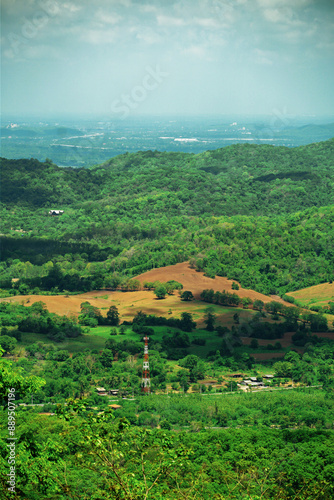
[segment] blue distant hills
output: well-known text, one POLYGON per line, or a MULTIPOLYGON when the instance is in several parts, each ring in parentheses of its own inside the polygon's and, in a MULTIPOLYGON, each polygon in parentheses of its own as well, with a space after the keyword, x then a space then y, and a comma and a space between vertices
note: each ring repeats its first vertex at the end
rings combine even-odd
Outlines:
POLYGON ((174 152, 200 153, 239 143, 268 144, 292 147, 328 140, 334 136, 334 123, 306 123, 278 116, 254 121, 249 118, 230 119, 222 118, 178 118, 174 120, 163 118, 138 118, 126 121, 68 120, 61 123, 38 123, 23 121, 3 123, 1 130, 1 156, 11 159, 28 158, 34 157, 40 161, 50 158, 59 166, 88 167, 98 164, 120 154, 151 150, 174 152))

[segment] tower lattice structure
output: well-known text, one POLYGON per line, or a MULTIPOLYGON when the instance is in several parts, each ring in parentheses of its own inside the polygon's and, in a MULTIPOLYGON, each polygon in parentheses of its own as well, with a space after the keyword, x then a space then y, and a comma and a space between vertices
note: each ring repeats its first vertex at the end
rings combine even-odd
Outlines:
POLYGON ((150 393, 150 376, 149 361, 148 348, 148 344, 149 336, 148 338, 146 334, 143 341, 145 342, 144 349, 143 372, 142 379, 142 392, 149 393, 150 393))

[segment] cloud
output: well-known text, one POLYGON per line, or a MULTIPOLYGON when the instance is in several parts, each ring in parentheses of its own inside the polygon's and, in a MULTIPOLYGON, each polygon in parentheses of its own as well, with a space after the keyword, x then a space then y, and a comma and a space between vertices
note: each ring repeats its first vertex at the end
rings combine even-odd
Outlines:
POLYGON ((24 45, 21 45, 17 51, 12 48, 8 48, 3 51, 3 54, 6 59, 10 61, 11 60, 15 63, 22 63, 34 60, 38 61, 63 60, 63 52, 56 47, 46 44, 28 44, 24 45))
POLYGON ((193 57, 196 59, 207 59, 207 52, 203 46, 198 46, 195 45, 191 46, 182 50, 181 53, 185 55, 186 56, 193 57))
POLYGON ((227 0, 181 0, 174 3, 174 9, 176 17, 187 20, 187 24, 193 24, 201 26, 205 26, 209 28, 221 26, 223 24, 229 25, 234 23, 236 19, 236 9, 238 5, 235 1, 227 0))
MULTIPOLYGON (((63 58, 82 54, 91 46, 91 55, 100 46, 113 44, 122 47, 130 60, 139 52, 150 60, 156 57, 157 49, 161 59, 168 58, 183 61, 186 56, 193 65, 193 60, 215 62, 239 61, 241 65, 248 59, 258 65, 268 66, 279 61, 284 65, 289 55, 289 66, 299 63, 302 54, 312 54, 330 58, 334 30, 331 13, 334 5, 334 0, 168 0, 93 0, 19 0, 1 0, 3 5, 3 49, 5 58, 11 58, 9 32, 24 38, 24 43, 19 48, 21 58, 25 55, 24 45, 48 45, 57 47, 58 53, 63 52, 63 58), (34 40, 26 38, 22 34, 25 19, 33 23, 35 13, 49 2, 59 5, 57 14, 50 16, 47 24, 37 29, 34 40)), ((39 52, 42 61, 44 54, 35 50, 28 55, 37 59, 39 52)), ((50 49, 50 59, 58 57, 50 49)), ((112 58, 122 60, 114 51, 112 58)))
POLYGON ((150 4, 146 4, 146 5, 141 4, 138 6, 141 12, 146 13, 158 13, 159 11, 158 7, 150 4))
POLYGON ((293 15, 292 10, 288 8, 283 8, 285 9, 265 9, 263 12, 264 17, 269 21, 275 23, 279 22, 281 23, 285 23, 290 21, 293 15))
POLYGON ((303 7, 310 4, 314 3, 314 0, 257 0, 257 2, 260 7, 267 8, 283 7, 287 6, 296 9, 303 7))
POLYGON ((106 44, 112 44, 116 42, 117 38, 117 34, 115 31, 111 30, 92 29, 88 29, 81 33, 81 40, 87 43, 95 45, 106 44))
POLYGON ((131 30, 135 33, 136 39, 143 42, 148 45, 154 45, 162 42, 163 38, 156 32, 152 29, 148 29, 135 27, 131 30))
POLYGON ((177 17, 173 17, 164 15, 158 15, 157 18, 158 25, 163 26, 170 26, 181 27, 186 25, 187 24, 185 20, 177 17))
MULTIPOLYGON (((62 3, 60 7, 62 9, 64 9, 71 13, 75 13, 81 10, 82 8, 83 7, 70 2, 65 2, 67 3, 62 3)), ((59 7, 59 5, 58 2, 54 2, 56 6, 57 3, 59 7)))
POLYGON ((109 12, 106 10, 100 8, 96 11, 95 16, 94 16, 97 21, 102 24, 112 25, 119 24, 123 17, 113 12, 109 12))
POLYGON ((260 65, 269 66, 273 65, 273 54, 271 51, 267 51, 260 49, 255 49, 254 52, 254 61, 255 63, 260 65))
POLYGON ((195 18, 193 21, 194 24, 201 27, 206 28, 218 28, 219 26, 219 24, 217 20, 213 18, 195 18))

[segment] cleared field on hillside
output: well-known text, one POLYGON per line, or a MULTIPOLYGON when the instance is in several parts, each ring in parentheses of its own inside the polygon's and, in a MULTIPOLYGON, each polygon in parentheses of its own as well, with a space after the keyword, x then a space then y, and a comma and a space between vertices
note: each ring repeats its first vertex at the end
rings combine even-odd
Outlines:
POLYGON ((196 300, 189 302, 181 301, 177 290, 172 296, 167 295, 165 299, 157 299, 153 291, 144 290, 129 292, 102 290, 94 291, 76 295, 58 295, 54 296, 46 295, 36 295, 16 296, 12 298, 2 300, 18 302, 28 306, 40 300, 45 303, 49 311, 62 315, 79 315, 81 303, 87 301, 92 305, 99 308, 104 316, 111 305, 115 305, 119 310, 121 321, 130 320, 134 317, 137 311, 141 310, 148 314, 154 314, 158 316, 167 316, 180 317, 182 312, 190 312, 197 323, 202 326, 204 313, 207 306, 212 306, 218 316, 218 321, 230 327, 233 323, 233 315, 237 310, 240 314, 241 318, 248 319, 254 311, 217 306, 200 301, 200 294, 205 289, 212 289, 216 291, 226 291, 236 293, 240 298, 248 297, 253 300, 258 299, 264 302, 269 302, 274 299, 254 291, 241 288, 237 290, 232 289, 233 281, 223 277, 209 278, 190 268, 186 262, 153 270, 136 277, 142 284, 146 281, 157 281, 166 282, 170 280, 175 280, 183 284, 183 290, 188 290, 192 292, 196 300))
POLYGON ((324 283, 317 285, 288 293, 286 294, 293 297, 297 300, 303 305, 308 306, 317 305, 322 306, 327 305, 329 301, 334 301, 334 283, 324 283))
POLYGON ((216 276, 214 279, 204 276, 204 273, 196 271, 190 267, 188 262, 184 262, 175 265, 169 266, 163 268, 153 269, 136 277, 142 284, 146 281, 150 282, 159 281, 165 282, 171 280, 175 280, 183 284, 183 290, 188 290, 192 292, 196 299, 199 299, 202 291, 206 289, 211 289, 222 292, 224 290, 231 293, 235 293, 242 298, 248 297, 254 301, 256 299, 261 300, 265 303, 274 300, 281 300, 267 296, 249 289, 243 289, 239 283, 239 290, 232 290, 232 284, 236 280, 229 280, 225 277, 216 276))
POLYGON ((255 312, 255 310, 227 307, 210 304, 197 300, 186 302, 182 301, 177 293, 160 300, 156 298, 153 291, 119 292, 95 291, 79 295, 69 296, 58 295, 54 296, 36 295, 18 296, 8 299, 2 300, 21 303, 27 306, 29 306, 36 302, 41 301, 45 303, 49 311, 60 315, 73 316, 78 316, 81 310, 80 305, 87 301, 92 305, 100 309, 103 316, 105 316, 110 306, 116 306, 119 312, 121 322, 125 320, 131 321, 138 311, 142 311, 148 314, 153 314, 157 316, 172 317, 179 318, 183 312, 187 312, 191 313, 198 326, 203 326, 203 321, 206 308, 210 306, 217 317, 217 324, 222 324, 231 327, 234 323, 233 316, 237 311, 241 321, 248 321, 255 312))

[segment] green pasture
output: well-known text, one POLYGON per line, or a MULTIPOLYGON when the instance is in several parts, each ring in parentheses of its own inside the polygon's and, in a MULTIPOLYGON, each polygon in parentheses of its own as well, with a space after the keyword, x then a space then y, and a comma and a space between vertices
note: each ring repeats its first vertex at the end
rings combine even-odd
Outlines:
MULTIPOLYGON (((123 334, 121 334, 121 326, 113 327, 108 325, 90 328, 88 332, 77 338, 68 338, 61 342, 56 342, 49 339, 46 335, 38 333, 26 332, 22 333, 22 340, 18 343, 18 347, 22 346, 24 347, 36 342, 42 342, 46 344, 51 344, 61 349, 65 349, 73 353, 80 352, 87 349, 100 351, 105 347, 105 343, 108 339, 112 339, 118 342, 128 339, 135 341, 142 341, 142 336, 137 333, 133 332, 131 326, 123 326, 125 329, 123 334), (117 335, 110 335, 110 332, 116 328, 117 335)), ((173 333, 177 331, 188 335, 191 344, 187 351, 204 359, 210 351, 216 352, 221 349, 223 337, 219 337, 215 331, 211 332, 204 329, 198 328, 190 332, 182 332, 180 329, 163 325, 151 327, 154 331, 149 343, 157 342, 161 342, 164 335, 168 334, 168 331, 173 333), (197 338, 205 340, 205 345, 201 345, 193 344, 192 341, 197 338)), ((241 321, 252 314, 254 314, 254 311, 234 308, 223 308, 220 306, 213 306, 213 309, 216 314, 221 314, 223 310, 226 315, 237 312, 239 312, 241 321)), ((253 354, 259 351, 268 351, 264 346, 257 349, 253 349, 249 346, 241 346, 237 351, 253 354)), ((287 349, 282 348, 282 357, 287 349)), ((206 308, 202 308, 199 312, 204 313, 206 308)), ((271 344, 270 339, 267 344, 271 344)), ((273 353, 278 352, 273 349, 273 353)))
POLYGON ((105 344, 106 339, 100 336, 96 335, 86 334, 80 337, 67 339, 61 342, 56 342, 48 338, 46 335, 38 333, 24 332, 22 335, 22 340, 16 345, 19 347, 25 347, 33 343, 40 342, 47 344, 53 345, 61 349, 65 349, 72 353, 80 352, 87 349, 94 350, 94 349, 99 350, 103 349, 105 344))

